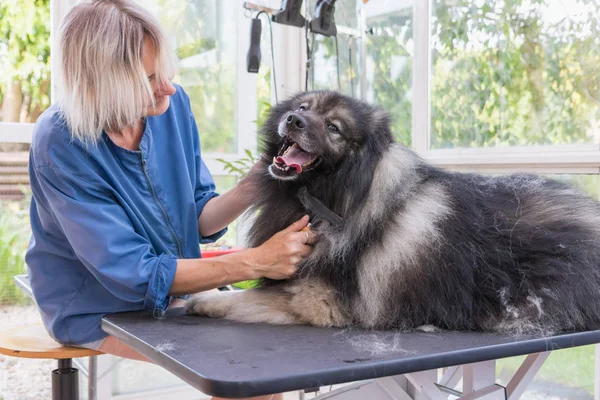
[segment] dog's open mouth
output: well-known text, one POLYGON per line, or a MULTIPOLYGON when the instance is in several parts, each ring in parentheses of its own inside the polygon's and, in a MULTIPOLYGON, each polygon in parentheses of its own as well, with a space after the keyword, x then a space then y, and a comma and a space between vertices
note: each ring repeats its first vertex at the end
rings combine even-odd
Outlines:
POLYGON ((302 173, 314 169, 318 164, 320 160, 318 156, 302 149, 299 145, 288 138, 277 156, 273 158, 272 168, 272 172, 279 175, 290 176, 302 173))

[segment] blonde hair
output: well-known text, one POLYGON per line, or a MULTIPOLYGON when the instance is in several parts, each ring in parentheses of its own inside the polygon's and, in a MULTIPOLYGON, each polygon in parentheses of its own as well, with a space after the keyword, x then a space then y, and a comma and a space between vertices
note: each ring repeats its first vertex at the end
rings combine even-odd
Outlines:
POLYGON ((60 30, 60 53, 61 58, 57 102, 74 138, 81 140, 86 145, 97 143, 103 130, 116 131, 133 124, 141 118, 146 107, 155 104, 153 91, 143 66, 142 53, 145 38, 149 38, 154 45, 156 55, 155 78, 158 83, 171 79, 174 73, 174 59, 166 38, 155 18, 143 8, 130 0, 92 0, 73 7, 65 17, 60 30))

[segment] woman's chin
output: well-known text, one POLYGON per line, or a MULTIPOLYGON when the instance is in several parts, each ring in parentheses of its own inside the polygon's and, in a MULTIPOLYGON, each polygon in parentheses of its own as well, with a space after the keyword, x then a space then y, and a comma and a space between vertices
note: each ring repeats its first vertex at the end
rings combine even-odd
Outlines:
POLYGON ((169 108, 170 102, 170 97, 168 96, 164 96, 161 100, 156 103, 155 107, 150 106, 146 108, 146 116, 157 116, 162 114, 169 108))

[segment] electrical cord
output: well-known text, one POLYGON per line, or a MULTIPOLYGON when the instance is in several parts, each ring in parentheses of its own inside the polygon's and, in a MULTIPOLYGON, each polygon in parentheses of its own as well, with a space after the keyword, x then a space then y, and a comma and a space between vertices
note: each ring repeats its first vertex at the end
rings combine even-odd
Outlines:
POLYGON ((352 97, 354 97, 354 91, 353 72, 354 72, 352 60, 352 52, 353 38, 351 35, 349 39, 348 53, 349 59, 350 73, 351 93, 352 97))
POLYGON ((257 20, 261 14, 265 14, 267 16, 268 24, 269 22, 270 34, 271 55, 272 61, 272 70, 274 89, 276 103, 278 103, 278 90, 276 78, 276 74, 274 54, 274 45, 272 25, 271 19, 265 11, 260 11, 256 16, 257 20))
POLYGON ((309 71, 311 67, 311 49, 309 43, 308 31, 309 29, 309 21, 306 17, 305 30, 306 52, 307 59, 306 63, 305 80, 305 91, 307 91, 308 87, 309 71))
POLYGON ((338 87, 338 91, 342 92, 341 91, 340 70, 339 56, 339 53, 338 38, 336 34, 334 37, 335 38, 336 58, 337 79, 338 87))
MULTIPOLYGON (((315 35, 316 34, 312 33, 312 39, 311 44, 310 57, 312 63, 312 57, 314 53, 315 43, 315 35)), ((314 71, 311 75, 311 89, 314 90, 315 76, 314 71)))

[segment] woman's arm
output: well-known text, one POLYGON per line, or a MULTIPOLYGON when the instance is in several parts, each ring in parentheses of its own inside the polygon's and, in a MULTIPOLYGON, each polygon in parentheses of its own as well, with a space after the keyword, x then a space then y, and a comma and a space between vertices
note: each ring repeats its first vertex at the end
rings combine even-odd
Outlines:
POLYGON ((174 279, 169 294, 175 296, 195 293, 220 287, 246 280, 259 278, 252 270, 248 262, 243 258, 249 250, 244 250, 237 253, 205 259, 181 259, 177 261, 177 267, 174 279))
POLYGON ((252 190, 255 186, 255 176, 265 169, 265 163, 260 159, 251 169, 247 176, 230 190, 222 195, 211 199, 206 203, 199 216, 198 221, 199 232, 204 237, 208 237, 222 230, 241 215, 252 203, 253 199, 252 190))
POLYGON ((244 192, 241 182, 225 193, 208 201, 204 207, 198 219, 198 226, 200 234, 204 237, 208 237, 222 230, 241 215, 251 204, 244 192))
POLYGON ((311 244, 316 237, 312 232, 303 230, 308 224, 308 216, 305 216, 282 231, 280 231, 259 247, 240 251, 235 253, 207 259, 177 259, 177 267, 174 279, 168 294, 175 296, 195 293, 246 280, 262 278, 279 279, 287 279, 295 273, 297 264, 312 252, 311 244))

